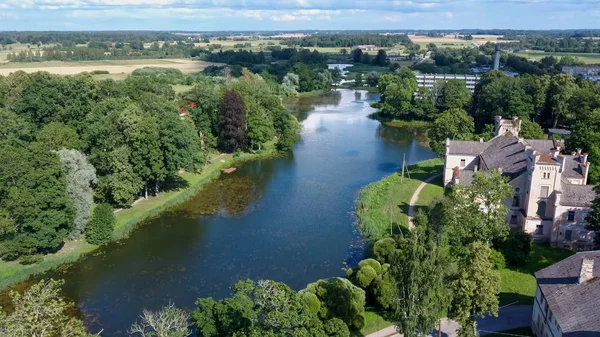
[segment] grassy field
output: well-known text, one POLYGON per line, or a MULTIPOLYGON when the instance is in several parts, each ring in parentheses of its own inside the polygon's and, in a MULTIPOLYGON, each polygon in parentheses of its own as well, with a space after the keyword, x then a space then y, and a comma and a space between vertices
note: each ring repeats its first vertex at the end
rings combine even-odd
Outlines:
MULTIPOLYGON (((420 183, 429 177, 442 172, 443 163, 439 158, 421 162, 408 168, 411 178, 405 177, 402 183, 400 173, 395 173, 377 182, 370 184, 360 192, 356 205, 360 228, 364 236, 371 240, 376 240, 387 235, 390 230, 390 221, 394 231, 398 232, 401 228, 408 228, 408 219, 407 215, 410 198, 420 183)), ((419 203, 424 203, 443 193, 442 186, 424 188, 420 196, 423 200, 419 203)))
POLYGON ((461 39, 455 38, 452 34, 447 36, 441 37, 415 36, 410 36, 411 41, 416 44, 419 44, 424 51, 428 43, 433 43, 439 48, 459 48, 472 47, 474 46, 472 42, 461 39))
POLYGON ((395 323, 387 320, 383 317, 378 312, 367 309, 365 313, 365 326, 361 330, 359 334, 355 334, 354 337, 365 336, 375 332, 387 327, 394 325, 395 323))
POLYGON ((562 249, 552 248, 542 245, 534 245, 527 264, 523 266, 506 268, 499 271, 501 276, 501 286, 500 301, 502 306, 516 302, 520 305, 525 304, 532 304, 536 288, 536 281, 534 275, 535 272, 559 261, 573 254, 573 251, 562 249))
POLYGON ((45 71, 56 74, 65 75, 72 75, 84 72, 91 72, 97 70, 102 70, 109 71, 109 75, 93 75, 96 76, 102 76, 106 78, 113 78, 117 75, 120 76, 129 74, 135 70, 141 68, 148 66, 172 68, 178 69, 185 73, 193 73, 200 72, 205 68, 214 63, 200 61, 196 61, 189 59, 137 59, 133 60, 110 60, 79 62, 66 62, 56 61, 23 63, 6 63, 0 65, 0 75, 6 75, 21 70, 30 73, 40 71, 45 71))
POLYGON ((600 53, 561 53, 538 51, 531 51, 527 53, 517 53, 514 55, 518 55, 528 59, 532 59, 539 60, 547 56, 553 56, 559 58, 565 56, 570 56, 575 57, 586 64, 600 64, 600 53))
MULTIPOLYGON (((244 153, 235 161, 232 154, 224 154, 213 159, 199 174, 185 173, 181 175, 188 183, 188 188, 161 193, 159 196, 140 200, 130 208, 121 210, 116 213, 116 223, 113 235, 113 240, 118 240, 127 237, 131 230, 142 221, 150 217, 156 216, 165 210, 188 199, 201 189, 204 184, 219 176, 221 168, 229 166, 237 161, 250 160, 270 156, 276 153, 273 143, 267 145, 264 150, 257 154, 244 153)), ((27 280, 30 276, 48 271, 66 263, 74 262, 84 254, 91 252, 98 247, 82 240, 66 243, 62 249, 54 254, 46 255, 41 263, 30 265, 22 265, 14 261, 8 262, 0 261, 0 292, 13 284, 27 280)))
POLYGON ((432 126, 432 122, 415 120, 406 121, 404 120, 393 120, 391 121, 387 121, 383 123, 387 126, 402 128, 408 127, 417 128, 427 128, 431 126, 432 126))

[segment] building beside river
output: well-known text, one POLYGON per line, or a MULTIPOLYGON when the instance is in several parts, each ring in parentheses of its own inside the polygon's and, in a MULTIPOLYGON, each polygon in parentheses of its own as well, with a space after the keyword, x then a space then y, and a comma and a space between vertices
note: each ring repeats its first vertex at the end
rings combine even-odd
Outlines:
POLYGON ((536 242, 549 242, 552 246, 580 250, 590 250, 593 246, 593 232, 585 230, 585 219, 591 208, 594 197, 593 185, 587 185, 589 169, 588 154, 579 151, 563 155, 564 142, 555 140, 528 140, 518 137, 522 122, 516 117, 510 120, 495 116, 495 137, 489 141, 446 141, 446 148, 444 172, 444 184, 470 184, 476 171, 498 170, 506 177, 513 188, 513 195, 506 203, 510 210, 507 218, 510 225, 530 233, 536 242))
POLYGON ((444 83, 452 79, 456 79, 464 81, 467 88, 473 93, 478 82, 479 82, 480 78, 478 75, 456 74, 415 74, 418 86, 427 88, 432 89, 439 81, 444 83))

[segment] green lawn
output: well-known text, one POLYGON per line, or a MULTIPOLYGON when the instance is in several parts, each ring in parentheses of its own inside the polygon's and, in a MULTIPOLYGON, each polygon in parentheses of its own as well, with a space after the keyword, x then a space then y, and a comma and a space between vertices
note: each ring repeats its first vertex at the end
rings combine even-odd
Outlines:
POLYGON ((553 52, 535 51, 531 51, 527 53, 516 53, 516 55, 524 57, 528 59, 534 59, 539 60, 544 57, 549 56, 553 56, 559 58, 563 56, 571 56, 575 57, 586 64, 600 64, 600 53, 565 53, 553 52))
MULTIPOLYGON (((408 228, 408 204, 412 195, 421 182, 429 177, 442 172, 443 162, 439 158, 421 162, 408 168, 410 173, 411 179, 405 176, 402 182, 400 171, 369 185, 362 190, 356 203, 357 214, 362 233, 370 240, 376 240, 389 234, 391 221, 393 231, 398 232, 400 228, 408 228)), ((444 192, 440 185, 431 187, 425 186, 423 193, 423 203, 444 192)))
POLYGON ((505 305, 517 302, 516 304, 532 304, 536 289, 536 281, 534 275, 535 272, 566 258, 575 252, 563 249, 553 248, 543 245, 534 245, 527 264, 523 266, 515 267, 509 266, 508 268, 500 270, 501 280, 501 288, 500 299, 501 305, 505 305))
MULTIPOLYGON (((158 196, 139 201, 130 208, 116 212, 116 222, 113 239, 118 240, 126 237, 137 224, 150 217, 158 215, 164 210, 184 201, 195 194, 206 183, 220 175, 219 169, 234 164, 232 153, 220 156, 204 167, 202 172, 198 174, 185 172, 181 175, 187 183, 188 187, 161 193, 158 196)), ((75 261, 85 254, 94 250, 99 247, 89 244, 82 239, 80 240, 67 242, 61 250, 56 253, 44 256, 44 260, 38 264, 28 265, 22 265, 15 261, 0 261, 0 292, 13 284, 27 280, 30 276, 48 271, 66 263, 70 263, 75 261)), ((239 161, 255 159, 273 155, 275 147, 273 143, 268 143, 262 151, 256 154, 245 153, 240 156, 239 161)))
POLYGON ((390 120, 392 121, 387 121, 383 123, 387 126, 402 128, 410 127, 411 128, 427 128, 431 127, 433 123, 428 121, 412 120, 390 120))
POLYGON ((394 325, 395 323, 387 320, 381 316, 379 312, 367 310, 365 313, 365 326, 360 330, 360 334, 355 334, 355 336, 365 336, 369 334, 373 333, 387 327, 394 325))

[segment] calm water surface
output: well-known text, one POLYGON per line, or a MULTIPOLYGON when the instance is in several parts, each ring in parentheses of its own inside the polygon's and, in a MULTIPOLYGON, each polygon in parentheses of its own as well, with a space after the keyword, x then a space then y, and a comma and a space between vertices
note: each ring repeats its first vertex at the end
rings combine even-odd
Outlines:
POLYGON ((48 276, 65 278, 65 294, 76 302, 92 332, 104 329, 103 336, 122 336, 143 308, 156 309, 170 301, 181 307, 191 309, 198 297, 212 296, 218 299, 229 295, 231 286, 240 279, 272 279, 284 282, 297 290, 318 279, 344 275, 343 268, 346 263, 352 265, 363 256, 364 243, 358 232, 353 214, 353 205, 359 189, 399 169, 404 153, 409 164, 434 157, 432 152, 418 144, 423 135, 419 131, 386 127, 366 116, 373 112, 366 93, 343 90, 324 97, 299 99, 289 104, 303 123, 302 139, 295 146, 293 154, 283 158, 250 162, 242 165, 234 172, 210 183, 192 199, 148 222, 132 233, 129 239, 109 245, 97 254, 79 261, 65 271, 52 273, 48 276))

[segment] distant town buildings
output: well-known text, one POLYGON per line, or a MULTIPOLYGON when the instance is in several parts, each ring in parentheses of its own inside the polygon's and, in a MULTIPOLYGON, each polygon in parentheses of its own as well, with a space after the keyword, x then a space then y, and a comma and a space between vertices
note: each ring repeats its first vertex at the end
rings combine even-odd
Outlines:
POLYGON ((534 337, 585 337, 600 336, 600 308, 597 303, 600 298, 600 250, 591 252, 580 252, 535 273, 537 288, 533 308, 531 327, 534 337))
POLYGON ((478 82, 480 78, 478 75, 454 74, 416 74, 416 78, 418 86, 427 88, 432 89, 439 82, 446 82, 452 79, 456 79, 464 81, 467 88, 473 93, 478 82))
POLYGON ((592 185, 587 185, 589 169, 588 154, 579 151, 568 154, 560 154, 564 149, 564 142, 555 140, 527 140, 519 137, 521 126, 521 120, 515 116, 512 120, 495 116, 495 137, 489 141, 457 141, 447 140, 444 171, 444 184, 470 184, 475 173, 479 170, 484 171, 497 170, 508 179, 513 189, 513 196, 504 202, 509 208, 507 219, 511 227, 519 228, 532 235, 534 242, 547 242, 556 247, 580 250, 589 250, 593 248, 594 233, 585 229, 586 218, 591 209, 595 194, 592 185))
POLYGON ((352 47, 352 49, 353 51, 357 49, 360 49, 364 51, 370 51, 377 50, 377 46, 375 45, 356 45, 352 47))
POLYGON ((581 76, 585 79, 588 79, 594 81, 600 81, 600 66, 562 66, 562 72, 574 76, 581 76))

